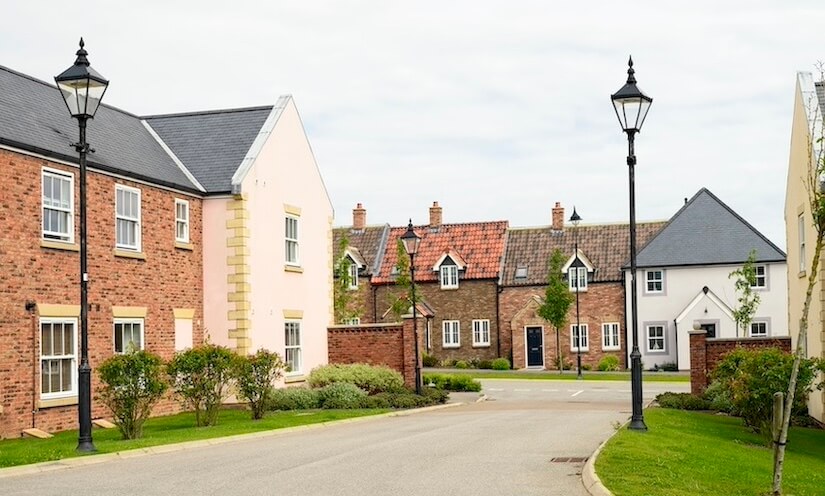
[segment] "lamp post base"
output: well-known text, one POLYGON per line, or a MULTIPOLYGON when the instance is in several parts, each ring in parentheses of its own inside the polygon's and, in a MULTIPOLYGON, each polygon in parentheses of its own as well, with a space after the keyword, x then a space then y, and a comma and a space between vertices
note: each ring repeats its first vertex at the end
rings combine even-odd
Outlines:
POLYGON ((631 378, 632 400, 632 418, 628 428, 632 430, 643 431, 647 431, 648 429, 644 421, 643 410, 642 377, 641 354, 637 347, 634 347, 631 354, 631 378))

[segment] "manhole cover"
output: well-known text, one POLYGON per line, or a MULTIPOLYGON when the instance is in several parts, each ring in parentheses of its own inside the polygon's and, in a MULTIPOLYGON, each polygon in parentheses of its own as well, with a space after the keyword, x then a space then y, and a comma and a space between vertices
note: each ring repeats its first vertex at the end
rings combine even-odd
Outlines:
POLYGON ((586 461, 588 457, 554 457, 549 460, 553 463, 581 463, 586 461))

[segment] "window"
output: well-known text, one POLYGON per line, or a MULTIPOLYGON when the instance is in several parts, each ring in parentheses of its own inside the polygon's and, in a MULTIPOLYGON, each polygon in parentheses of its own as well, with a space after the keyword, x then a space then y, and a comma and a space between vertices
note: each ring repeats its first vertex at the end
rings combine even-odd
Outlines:
POLYGON ((116 247, 129 250, 140 251, 140 229, 141 205, 140 190, 120 185, 116 185, 116 247))
POLYGON ((285 358, 288 374, 300 374, 302 369, 301 331, 301 323, 298 321, 285 321, 285 358))
POLYGON ((360 319, 359 317, 355 317, 353 318, 345 319, 343 323, 346 325, 351 325, 353 326, 360 325, 360 319))
POLYGON ((354 290, 358 288, 358 268, 357 264, 351 262, 349 266, 349 284, 348 289, 354 290))
POLYGON ((114 352, 121 354, 133 351, 141 350, 144 348, 143 335, 143 319, 114 319, 114 352))
POLYGON ((515 277, 515 279, 526 279, 528 275, 528 267, 522 266, 516 268, 515 277))
POLYGON ((456 320, 448 320, 442 322, 443 328, 443 348, 456 348, 460 346, 460 322, 456 320))
POLYGON ((589 351, 588 324, 581 324, 580 327, 574 324, 571 327, 571 350, 575 351, 579 350, 584 351, 589 351))
POLYGON ((798 226, 799 248, 799 272, 805 272, 806 268, 805 237, 805 226, 804 213, 798 216, 798 226))
POLYGON ((665 329, 663 325, 647 325, 647 352, 665 352, 665 329))
POLYGON ((568 275, 569 289, 574 292, 579 290, 583 291, 587 291, 587 268, 583 266, 578 267, 570 267, 568 270, 568 275))
POLYGON ((490 325, 490 321, 485 319, 485 320, 472 320, 473 332, 473 346, 490 346, 490 333, 489 329, 490 325))
POLYGON ((763 321, 756 321, 751 323, 750 328, 750 337, 768 337, 768 327, 767 322, 763 321))
POLYGON ((455 265, 442 265, 440 268, 440 281, 442 289, 447 289, 458 288, 458 267, 455 265))
POLYGON ((76 344, 76 319, 41 319, 40 326, 40 354, 41 376, 41 397, 45 399, 59 397, 77 395, 77 381, 76 374, 77 367, 76 344))
POLYGON ((663 277, 663 271, 659 270, 654 270, 645 272, 646 278, 646 293, 662 293, 664 288, 663 277))
POLYGON ((299 233, 298 218, 290 216, 285 217, 285 259, 287 264, 292 265, 299 265, 299 254, 298 245, 299 233))
POLYGON ((619 323, 602 323, 602 350, 615 350, 620 348, 619 331, 619 323))
POLYGON ((42 235, 44 239, 72 242, 74 233, 73 226, 73 175, 61 173, 54 171, 43 169, 42 174, 42 235))
POLYGON ((175 240, 182 243, 189 243, 189 202, 184 200, 176 199, 175 204, 176 221, 175 228, 175 240))
POLYGON ((757 265, 753 268, 755 268, 755 276, 756 280, 753 288, 758 289, 756 288, 763 289, 767 287, 767 274, 765 265, 757 265))

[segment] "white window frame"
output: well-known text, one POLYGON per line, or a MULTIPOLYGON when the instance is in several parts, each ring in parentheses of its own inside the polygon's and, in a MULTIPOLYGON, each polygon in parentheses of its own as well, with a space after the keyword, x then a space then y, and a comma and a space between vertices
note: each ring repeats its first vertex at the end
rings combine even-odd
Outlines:
POLYGON ((583 292, 587 292, 587 276, 588 274, 587 267, 583 266, 574 267, 572 266, 568 268, 568 277, 569 289, 571 292, 575 292, 579 291, 583 292))
POLYGON ((620 337, 620 326, 618 322, 607 322, 602 324, 602 350, 618 350, 621 348, 620 337))
POLYGON ((667 327, 661 323, 657 323, 655 324, 649 324, 645 326, 646 346, 646 351, 649 353, 667 353, 667 338, 666 340, 667 327), (661 340, 662 344, 662 349, 655 349, 651 348, 651 344, 652 340, 661 340), (651 336, 651 330, 655 328, 661 329, 661 336, 651 336))
POLYGON ((442 348, 460 348, 460 320, 444 320, 442 323, 442 348))
MULTIPOLYGON (((117 338, 118 332, 123 333, 123 326, 133 326, 137 325, 139 330, 139 341, 135 351, 145 349, 144 319, 140 318, 113 318, 113 349, 116 354, 126 354, 128 344, 121 334, 121 349, 118 349, 117 344, 117 338), (118 326, 122 327, 119 331, 118 326)), ((130 342, 134 342, 131 339, 130 342)))
POLYGON ((39 336, 40 344, 39 348, 40 376, 40 381, 39 385, 40 393, 40 398, 44 400, 77 396, 78 392, 77 378, 78 342, 78 319, 74 318, 55 318, 41 317, 39 327, 39 336), (73 353, 69 354, 53 355, 44 355, 43 344, 43 324, 60 324, 72 326, 72 334, 71 343, 73 347, 73 353), (43 370, 45 361, 55 361, 53 360, 61 361, 66 360, 70 360, 69 372, 72 376, 70 381, 71 385, 69 390, 43 393, 43 370))
POLYGON ((754 265, 755 275, 755 285, 751 287, 754 289, 767 289, 768 281, 768 270, 767 265, 754 265), (762 271, 760 276, 760 270, 762 271))
POLYGON ((300 238, 300 219, 298 216, 286 214, 285 217, 285 229, 284 233, 285 247, 285 264, 293 266, 300 266, 300 260, 299 242, 300 238), (290 247, 294 246, 294 259, 290 259, 290 247), (294 232, 291 232, 290 225, 294 221, 294 232))
POLYGON ((52 241, 70 243, 74 243, 74 175, 66 172, 48 168, 42 168, 41 173, 41 233, 42 239, 52 241), (50 177, 54 182, 56 180, 69 182, 68 208, 64 206, 52 204, 52 198, 46 196, 45 183, 46 177, 50 177), (65 215, 66 232, 54 231, 46 231, 45 224, 47 211, 56 211, 60 215, 65 215))
POLYGON ((750 337, 768 337, 770 334, 770 329, 769 322, 764 320, 753 320, 749 326, 748 335, 750 337), (754 334, 754 326, 760 326, 764 326, 764 333, 754 334))
POLYGON ((359 281, 358 280, 358 271, 359 269, 357 263, 351 262, 349 266, 349 278, 350 276, 348 288, 350 290, 357 290, 359 281))
POLYGON ((665 285, 664 276, 664 270, 645 270, 645 294, 664 294, 665 285), (651 283, 655 284, 655 283, 659 282, 659 289, 651 289, 651 283), (656 273, 660 274, 658 278, 650 277, 656 273))
POLYGON ((441 289, 457 289, 459 286, 458 265, 449 265, 445 264, 440 267, 440 285, 441 289))
POLYGON ((118 184, 115 187, 115 232, 116 248, 125 250, 136 251, 141 251, 141 224, 142 204, 141 191, 140 189, 118 184), (122 192, 125 194, 135 194, 137 198, 137 216, 129 216, 118 213, 118 192, 122 192), (119 225, 120 221, 134 226, 135 245, 124 244, 119 238, 119 225))
POLYGON ((284 323, 284 361, 287 366, 291 366, 293 368, 285 374, 288 376, 302 375, 303 371, 302 342, 302 337, 301 320, 293 320, 287 319, 284 323), (297 344, 290 339, 290 330, 296 331, 297 337, 297 344))
POLYGON ((490 347, 490 319, 476 319, 472 320, 473 338, 473 347, 490 347))
POLYGON ((799 272, 803 274, 806 270, 806 251, 805 246, 806 242, 805 235, 805 222, 804 213, 800 213, 798 217, 799 254, 799 272))
POLYGON ((360 325, 360 317, 352 317, 354 318, 345 319, 343 323, 344 325, 348 325, 355 326, 360 325))
POLYGON ((175 241, 183 243, 189 243, 190 239, 190 206, 189 201, 175 198, 175 241), (180 216, 179 207, 183 207, 184 215, 180 216))
POLYGON ((589 351, 589 333, 588 324, 582 323, 581 322, 580 327, 575 324, 571 324, 570 329, 570 337, 571 351, 589 351), (584 330, 583 335, 580 335, 579 329, 584 330), (581 339, 581 343, 576 340, 581 339), (576 345, 581 344, 581 348, 576 345))

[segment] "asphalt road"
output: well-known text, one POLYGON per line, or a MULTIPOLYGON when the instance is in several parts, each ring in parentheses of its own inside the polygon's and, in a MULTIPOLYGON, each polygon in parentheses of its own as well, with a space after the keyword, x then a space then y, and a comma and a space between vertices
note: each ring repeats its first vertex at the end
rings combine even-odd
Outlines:
MULTIPOLYGON (((552 459, 562 457, 586 458, 614 431, 614 425, 629 418, 630 392, 628 383, 552 381, 483 381, 489 401, 400 416, 369 419, 267 437, 160 454, 151 454, 23 476, 0 477, 0 495, 61 495, 77 493, 89 495, 359 495, 492 495, 586 495, 579 476, 584 461, 558 462, 552 459)), ((646 384, 645 398, 650 398, 659 390, 685 391, 687 384, 646 384)))

